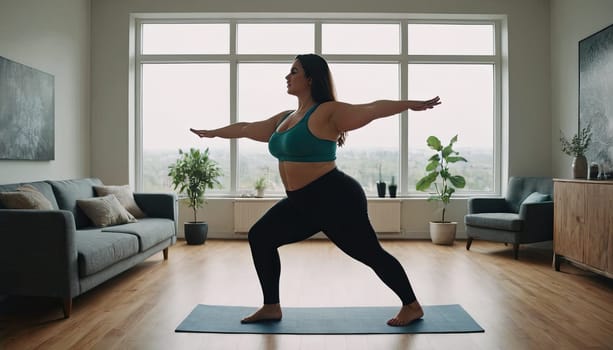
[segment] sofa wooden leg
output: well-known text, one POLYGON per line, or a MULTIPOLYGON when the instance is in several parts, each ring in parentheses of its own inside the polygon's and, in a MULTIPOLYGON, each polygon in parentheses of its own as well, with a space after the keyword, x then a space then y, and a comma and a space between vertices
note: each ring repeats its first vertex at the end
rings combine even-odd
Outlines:
POLYGON ((72 298, 68 297, 67 298, 63 298, 62 303, 63 301, 63 308, 64 316, 65 318, 69 318, 71 314, 72 308, 72 298))
POLYGON ((469 250, 471 246, 473 240, 474 239, 470 237, 467 239, 466 246, 466 250, 469 250))
POLYGON ((517 243, 513 243, 513 255, 515 260, 518 260, 519 246, 519 244, 517 243))
POLYGON ((164 249, 163 250, 163 256, 164 260, 168 260, 168 247, 164 249))

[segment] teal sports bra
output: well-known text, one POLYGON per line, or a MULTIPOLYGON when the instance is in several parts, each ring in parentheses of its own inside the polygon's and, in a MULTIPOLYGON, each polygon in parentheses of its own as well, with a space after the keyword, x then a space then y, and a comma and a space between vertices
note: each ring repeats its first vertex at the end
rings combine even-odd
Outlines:
MULTIPOLYGON (((275 131, 271 136, 268 143, 269 150, 272 155, 281 161, 304 162, 317 162, 332 161, 336 159, 336 151, 337 145, 335 141, 328 140, 319 138, 312 134, 308 127, 308 121, 312 113, 320 104, 317 104, 310 108, 301 120, 297 124, 286 130, 281 132, 275 131)), ((281 121, 280 125, 291 113, 288 113, 281 121)))

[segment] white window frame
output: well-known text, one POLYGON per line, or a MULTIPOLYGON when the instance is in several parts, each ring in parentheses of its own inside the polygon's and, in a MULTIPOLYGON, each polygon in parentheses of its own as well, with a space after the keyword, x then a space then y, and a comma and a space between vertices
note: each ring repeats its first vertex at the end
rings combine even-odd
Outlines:
MULTIPOLYGON (((358 60, 365 63, 392 62, 400 64, 400 99, 408 99, 408 65, 415 63, 468 64, 492 64, 494 68, 494 91, 493 190, 489 192, 468 193, 456 194, 457 198, 478 195, 499 195, 507 169, 505 162, 508 158, 508 139, 503 131, 504 125, 508 125, 508 113, 503 113, 503 106, 508 105, 507 87, 508 69, 504 64, 507 50, 503 41, 506 34, 506 17, 502 15, 435 15, 371 13, 367 14, 333 13, 270 13, 166 14, 136 13, 131 15, 131 26, 132 32, 130 42, 131 51, 130 62, 131 71, 130 78, 133 89, 131 117, 135 120, 134 148, 135 180, 136 190, 143 191, 142 106, 142 78, 141 65, 148 63, 197 63, 230 62, 230 123, 237 122, 237 75, 238 63, 263 62, 291 62, 296 55, 259 55, 247 54, 237 55, 236 50, 236 29, 238 23, 293 23, 306 22, 315 24, 315 53, 322 53, 322 23, 394 23, 400 25, 401 52, 397 55, 353 55, 325 54, 326 59, 332 63, 354 63, 358 60), (142 34, 141 29, 144 23, 230 23, 230 54, 214 55, 193 54, 189 55, 141 55, 142 34), (494 55, 408 55, 407 30, 409 23, 446 24, 485 24, 494 26, 494 55)), ((401 112, 400 125, 401 130, 399 152, 400 156, 399 197, 424 197, 424 193, 409 192, 408 176, 408 112, 401 112)), ((238 141, 234 139, 230 141, 230 190, 220 196, 233 197, 237 195, 238 167, 238 141)))

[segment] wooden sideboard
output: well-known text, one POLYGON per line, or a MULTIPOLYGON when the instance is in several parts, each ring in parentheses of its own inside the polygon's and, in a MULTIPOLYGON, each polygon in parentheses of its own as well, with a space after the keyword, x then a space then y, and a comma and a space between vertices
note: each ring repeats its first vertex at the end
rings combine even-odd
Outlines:
POLYGON ((613 181, 603 181, 554 179, 554 258, 553 263, 555 270, 559 271, 561 262, 565 260, 592 271, 613 278, 613 181))

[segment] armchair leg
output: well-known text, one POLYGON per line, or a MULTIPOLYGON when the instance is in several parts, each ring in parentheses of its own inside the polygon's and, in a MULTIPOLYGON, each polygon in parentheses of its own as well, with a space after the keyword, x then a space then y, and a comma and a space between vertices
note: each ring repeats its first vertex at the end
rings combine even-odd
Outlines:
POLYGON ((72 298, 68 297, 67 298, 63 298, 62 303, 63 301, 63 308, 64 316, 66 319, 70 317, 72 309, 72 298))
POLYGON ((513 243, 513 255, 515 260, 518 260, 519 244, 517 243, 513 243))
POLYGON ((466 244, 466 250, 469 250, 471 246, 473 239, 474 238, 468 237, 466 244))
POLYGON ((163 250, 163 256, 164 260, 168 260, 168 249, 169 251, 168 247, 164 249, 163 250))

